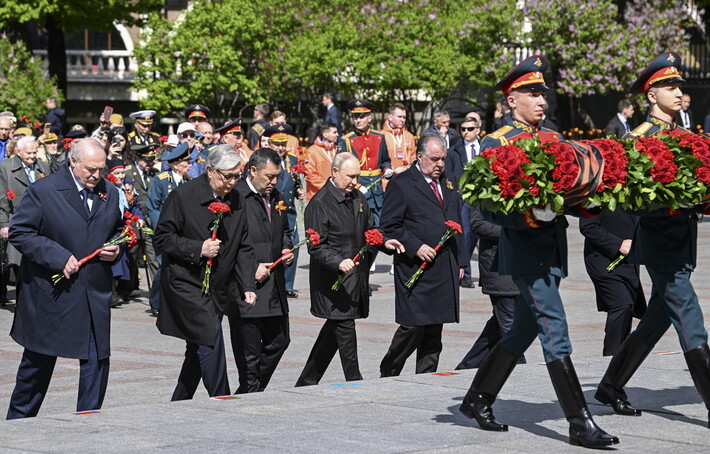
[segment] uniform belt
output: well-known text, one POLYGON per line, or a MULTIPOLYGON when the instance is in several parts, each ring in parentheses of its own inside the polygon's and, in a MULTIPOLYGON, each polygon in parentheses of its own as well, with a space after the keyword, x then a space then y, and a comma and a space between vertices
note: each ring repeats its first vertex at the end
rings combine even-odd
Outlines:
POLYGON ((382 174, 382 170, 380 169, 375 169, 373 170, 361 170, 360 175, 362 177, 367 177, 378 176, 382 174))

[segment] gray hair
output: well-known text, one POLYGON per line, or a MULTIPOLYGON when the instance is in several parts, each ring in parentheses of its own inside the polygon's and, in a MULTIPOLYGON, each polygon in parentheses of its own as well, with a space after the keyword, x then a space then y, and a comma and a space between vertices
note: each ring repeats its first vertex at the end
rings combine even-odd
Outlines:
POLYGON ((36 138, 33 136, 24 136, 17 141, 16 148, 17 151, 23 150, 25 146, 26 146, 31 143, 36 143, 36 138))
POLYGON ((331 165, 331 169, 340 169, 347 160, 353 160, 357 161, 359 166, 359 161, 357 157, 353 154, 348 152, 343 152, 336 154, 333 160, 331 165))
POLYGON ((208 164, 213 170, 226 170, 234 168, 241 164, 241 160, 238 154, 234 148, 225 144, 221 144, 209 149, 208 164))
POLYGON ((442 116, 450 116, 449 112, 445 110, 439 110, 441 111, 436 111, 434 114, 434 119, 438 118, 442 116))
POLYGON ((99 151, 105 156, 106 154, 103 147, 99 141, 92 138, 84 138, 82 139, 77 139, 73 141, 70 153, 70 157, 77 163, 81 162, 85 154, 90 151, 99 151))
POLYGON ((416 151, 417 154, 421 154, 423 156, 428 156, 428 147, 430 142, 438 142, 445 151, 447 147, 446 142, 440 135, 436 134, 424 134, 419 140, 416 151))

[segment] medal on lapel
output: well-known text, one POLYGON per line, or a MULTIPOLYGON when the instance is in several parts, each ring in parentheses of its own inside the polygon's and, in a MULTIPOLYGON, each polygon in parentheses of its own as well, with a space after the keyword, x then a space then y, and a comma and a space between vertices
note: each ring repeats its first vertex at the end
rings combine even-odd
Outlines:
POLYGON ((446 181, 446 185, 447 189, 452 190, 454 189, 453 185, 451 181, 447 179, 446 181))

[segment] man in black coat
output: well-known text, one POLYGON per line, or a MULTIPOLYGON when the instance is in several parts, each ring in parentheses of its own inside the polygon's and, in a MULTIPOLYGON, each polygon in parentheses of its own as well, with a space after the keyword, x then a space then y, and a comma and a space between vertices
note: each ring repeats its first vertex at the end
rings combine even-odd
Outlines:
POLYGON ((634 232, 638 221, 637 217, 621 211, 602 210, 600 214, 592 218, 580 218, 579 225, 580 232, 585 236, 584 255, 586 268, 595 288, 598 311, 607 312, 603 352, 603 356, 612 356, 617 353, 622 343, 629 335, 633 316, 641 317, 646 310, 646 302, 639 276, 639 266, 625 260, 610 273, 606 268, 620 255, 627 256, 631 249, 634 232))
MULTIPOLYGON (((515 308, 520 292, 510 275, 500 275, 494 267, 494 260, 498 247, 501 230, 500 226, 484 219, 479 206, 475 206, 470 208, 470 227, 472 231, 479 239, 479 253, 478 260, 480 280, 479 284, 483 293, 489 295, 493 310, 493 314, 470 350, 456 367, 456 370, 478 368, 488 354, 510 329, 512 325, 515 308)), ((518 360, 518 364, 526 364, 524 355, 518 360)))
POLYGON ((461 199, 456 190, 456 182, 444 173, 447 147, 444 139, 437 134, 429 134, 420 138, 417 149, 417 161, 410 168, 394 177, 388 185, 382 211, 381 226, 386 236, 398 239, 406 249, 405 253, 395 257, 394 263, 396 296, 395 303, 396 322, 400 325, 380 366, 381 376, 386 377, 399 375, 408 357, 417 350, 416 373, 436 372, 442 345, 441 340, 443 323, 459 322, 459 281, 462 277, 465 264, 463 252, 463 236, 455 235, 446 242, 437 253, 434 249, 447 229, 445 222, 450 220, 461 224, 461 199), (430 263, 412 288, 407 288, 405 284, 425 261, 430 263))
POLYGON ((632 103, 625 99, 621 99, 618 104, 618 113, 610 120, 605 129, 605 134, 612 134, 618 138, 622 137, 633 129, 630 123, 630 121, 634 114, 634 108, 632 103))
POLYGON ((256 299, 254 278, 256 267, 252 246, 248 239, 244 201, 234 187, 240 175, 241 162, 235 150, 227 145, 218 145, 210 151, 206 173, 173 189, 163 205, 155 234, 155 243, 163 253, 160 300, 161 304, 156 325, 162 334, 178 337, 186 341, 186 353, 177 385, 171 400, 192 399, 201 378, 210 396, 230 395, 221 322, 223 314, 236 315, 239 300, 254 306, 256 299), (216 216, 208 207, 215 202, 220 202, 230 206, 230 211, 223 214, 215 240, 211 239, 211 227, 216 216), (202 293, 207 258, 213 258, 211 293, 202 293))
POLYGON ((674 117, 675 123, 679 126, 692 131, 695 125, 692 111, 690 109, 691 102, 691 98, 689 94, 686 93, 681 96, 681 109, 674 117))
MULTIPOLYGON (((314 316, 327 319, 318 336, 296 386, 314 385, 319 382, 336 352, 339 352, 346 381, 361 380, 357 354, 355 319, 368 317, 369 301, 368 286, 371 251, 366 251, 358 262, 352 261, 365 243, 365 231, 374 228, 374 219, 364 195, 355 189, 360 177, 360 162, 352 153, 340 153, 335 156, 332 163, 331 177, 309 202, 305 212, 305 227, 316 231, 320 237, 320 245, 307 244, 311 258, 309 278, 311 293, 311 312, 314 316), (331 288, 341 274, 346 276, 338 291, 331 288)), ((399 241, 390 239, 384 242, 383 250, 395 250, 400 253, 404 250, 399 241)))
POLYGON ((232 346, 239 374, 239 386, 237 393, 259 392, 265 389, 273 373, 290 342, 287 298, 285 286, 284 268, 293 261, 293 252, 270 272, 267 267, 292 248, 291 233, 283 197, 275 187, 281 173, 281 158, 273 149, 264 148, 254 151, 247 166, 249 175, 237 183, 236 188, 243 199, 250 241, 253 246, 257 268, 255 277, 257 301, 254 306, 240 300, 237 314, 229 317, 232 346))

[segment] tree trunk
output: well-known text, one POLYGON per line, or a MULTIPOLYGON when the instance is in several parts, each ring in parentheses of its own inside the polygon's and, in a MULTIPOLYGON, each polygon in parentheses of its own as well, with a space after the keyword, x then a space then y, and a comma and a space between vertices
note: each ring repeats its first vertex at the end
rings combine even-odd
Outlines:
POLYGON ((46 26, 48 34, 47 54, 49 69, 49 77, 56 76, 57 87, 62 93, 66 100, 67 90, 67 63, 65 39, 64 31, 51 15, 49 15, 46 22, 46 26))

